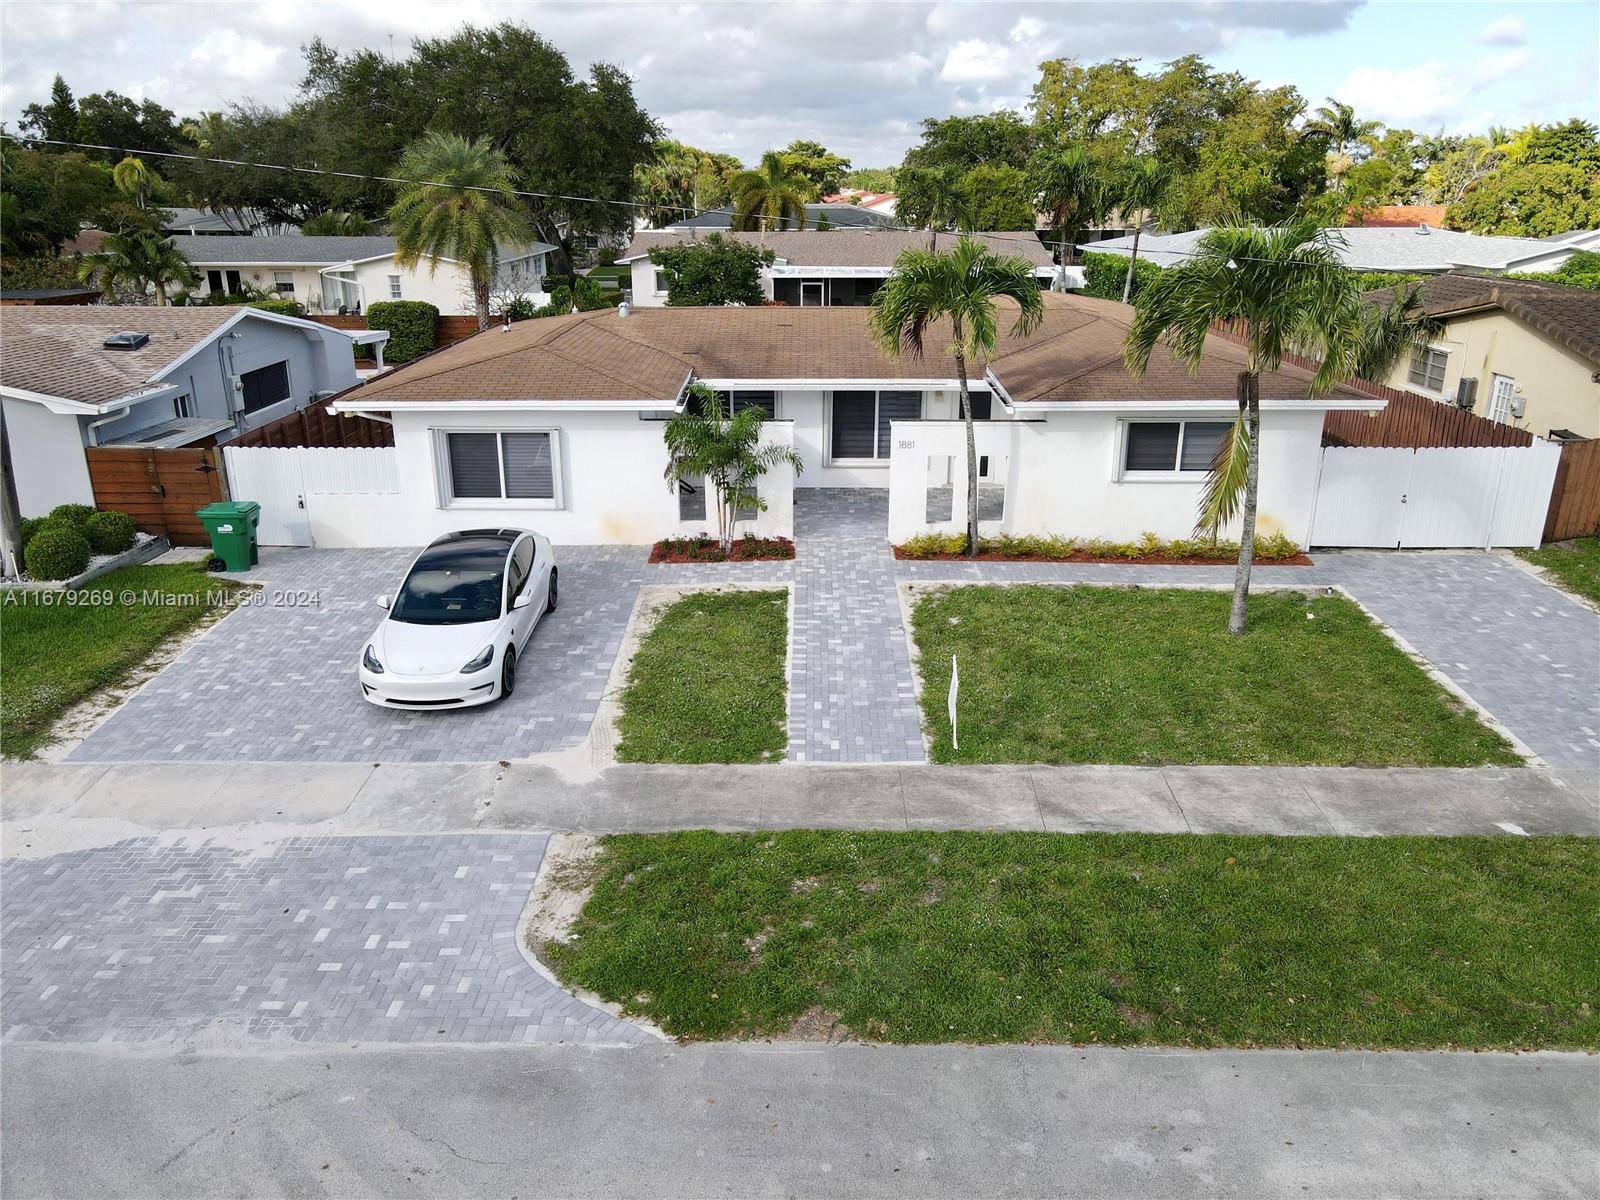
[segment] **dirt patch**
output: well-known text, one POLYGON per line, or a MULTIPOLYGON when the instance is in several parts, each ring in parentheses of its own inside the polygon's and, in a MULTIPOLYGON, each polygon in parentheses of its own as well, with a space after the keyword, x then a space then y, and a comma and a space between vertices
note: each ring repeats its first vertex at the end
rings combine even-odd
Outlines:
POLYGON ((542 961, 546 942, 564 943, 569 940, 571 927, 590 895, 599 872, 601 848, 599 839, 590 835, 554 834, 550 839, 539 874, 529 898, 523 918, 523 942, 529 952, 542 961))
MULTIPOLYGON (((1036 555, 1006 555, 987 551, 974 556, 959 553, 909 554, 897 545, 893 550, 895 559, 909 561, 956 561, 1043 563, 1203 566, 1235 566, 1238 560, 1234 557, 1176 557, 1158 554, 1134 558, 1092 555, 1082 551, 1076 551, 1064 556, 1036 555)), ((1254 559, 1253 566, 1312 566, 1314 561, 1302 552, 1289 558, 1277 559, 1254 559)))
POLYGON ((936 904, 942 900, 945 881, 941 879, 933 879, 919 899, 919 905, 930 906, 936 904))
POLYGON ((813 877, 808 877, 803 879, 795 880, 789 886, 790 894, 801 895, 808 895, 816 891, 820 885, 819 881, 813 877))
POLYGON ((1122 1021, 1131 1028, 1140 1029, 1150 1026, 1155 1020, 1153 1014, 1123 1002, 1117 1002, 1115 1006, 1115 1010, 1122 1021))
POLYGON ((835 1044, 856 1040, 852 1031, 843 1023, 841 1014, 823 1008, 819 1005, 813 1005, 805 1010, 781 1036, 786 1040, 827 1043, 835 1044))

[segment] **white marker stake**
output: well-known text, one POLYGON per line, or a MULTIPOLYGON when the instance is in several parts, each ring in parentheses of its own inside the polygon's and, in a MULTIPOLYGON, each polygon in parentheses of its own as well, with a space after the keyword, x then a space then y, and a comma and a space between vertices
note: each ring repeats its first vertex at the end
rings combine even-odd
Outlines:
POLYGON ((951 726, 952 740, 952 749, 958 749, 957 732, 957 702, 959 687, 959 674, 956 656, 952 654, 952 670, 947 702, 947 710, 951 726))

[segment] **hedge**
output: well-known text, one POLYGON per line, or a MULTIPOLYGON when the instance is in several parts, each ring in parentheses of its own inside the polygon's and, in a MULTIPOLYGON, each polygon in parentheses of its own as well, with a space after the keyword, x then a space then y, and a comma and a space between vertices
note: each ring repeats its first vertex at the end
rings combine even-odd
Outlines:
POLYGON ((399 300, 373 303, 367 309, 367 323, 370 330, 388 330, 391 335, 385 349, 386 361, 403 362, 414 359, 433 350, 436 346, 437 322, 440 314, 437 307, 426 302, 399 300))
POLYGON ((83 522, 82 531, 95 554, 117 554, 132 548, 136 539, 136 524, 128 514, 115 511, 100 511, 94 513, 83 522))
POLYGON ((282 315, 299 317, 305 314, 305 307, 294 300, 284 297, 270 297, 262 299, 248 301, 247 306, 264 311, 282 315))
POLYGON ((91 547, 83 533, 73 526, 58 523, 48 525, 36 533, 24 548, 24 560, 28 573, 36 580, 58 580, 69 579, 87 568, 91 554, 91 547))
MULTIPOLYGON (((1128 260, 1125 256, 1089 252, 1084 254, 1085 285, 1082 294, 1121 301, 1127 271, 1128 260)), ((1133 285, 1129 302, 1136 300, 1142 288, 1161 274, 1161 268, 1143 257, 1135 261, 1133 285)))
POLYGON ((1429 277, 1423 275, 1399 272, 1372 272, 1358 272, 1358 282, 1362 291, 1369 291, 1398 286, 1423 280, 1429 277))
POLYGON ((96 510, 92 505, 69 503, 59 505, 51 510, 45 520, 51 524, 64 524, 74 527, 80 527, 96 510))

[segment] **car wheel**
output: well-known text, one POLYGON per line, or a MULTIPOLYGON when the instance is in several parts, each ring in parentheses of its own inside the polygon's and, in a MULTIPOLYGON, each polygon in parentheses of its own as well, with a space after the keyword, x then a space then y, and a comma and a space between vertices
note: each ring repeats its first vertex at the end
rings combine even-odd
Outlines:
POLYGON ((516 680, 516 653, 514 647, 508 646, 504 656, 501 675, 501 699, 509 698, 514 692, 516 680))
POLYGON ((556 610, 558 602, 558 572, 557 568, 552 568, 548 588, 546 613, 550 613, 556 610))

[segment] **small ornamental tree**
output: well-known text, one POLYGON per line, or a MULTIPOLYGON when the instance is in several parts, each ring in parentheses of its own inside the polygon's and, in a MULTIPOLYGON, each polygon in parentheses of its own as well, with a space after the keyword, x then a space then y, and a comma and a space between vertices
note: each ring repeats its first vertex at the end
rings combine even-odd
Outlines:
POLYGON ((666 422, 663 433, 669 457, 665 477, 673 493, 683 481, 702 478, 716 500, 719 542, 725 553, 731 551, 740 510, 765 511, 766 503, 757 493, 757 481, 773 468, 788 465, 798 475, 804 467, 801 458, 790 446, 760 445, 765 412, 752 404, 728 418, 720 394, 701 384, 690 385, 684 409, 666 422))
POLYGON ((409 361, 433 350, 436 346, 438 311, 437 307, 425 301, 378 301, 367 308, 367 323, 370 330, 388 330, 391 336, 386 348, 386 356, 390 361, 399 362, 409 361))
POLYGON ((657 247, 649 252, 650 261, 668 272, 668 306, 759 305, 765 300, 761 280, 761 268, 772 264, 776 255, 772 249, 742 242, 714 233, 701 240, 657 247))

